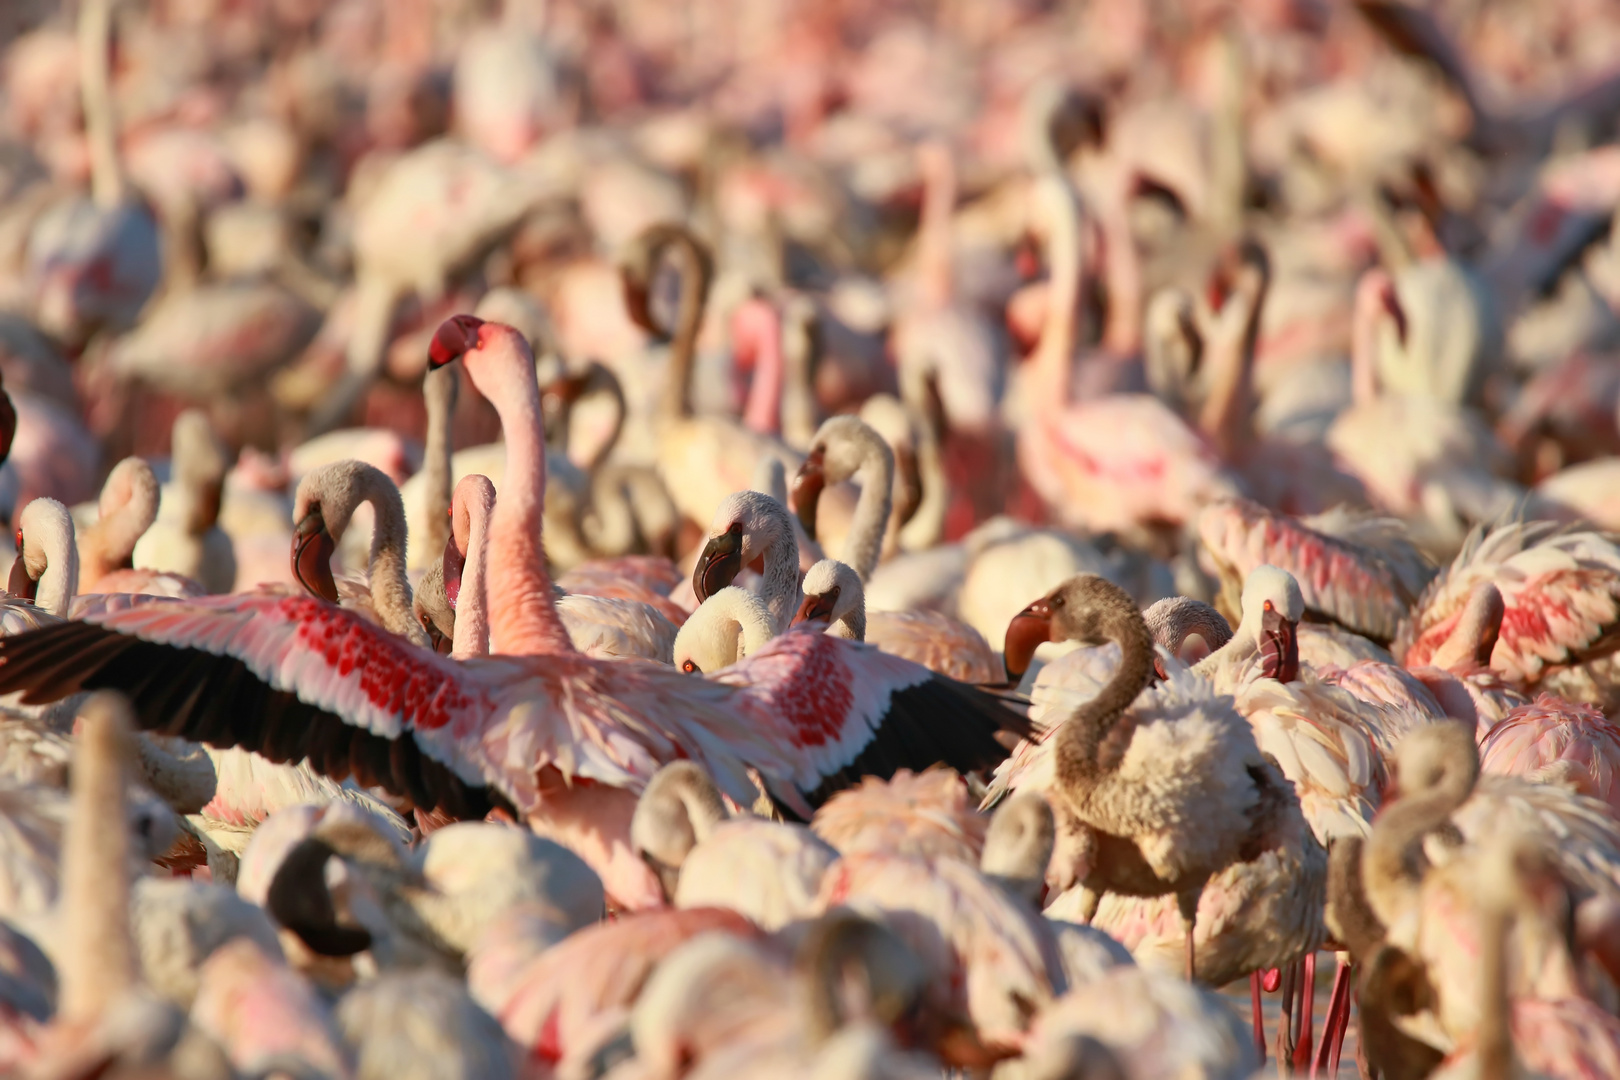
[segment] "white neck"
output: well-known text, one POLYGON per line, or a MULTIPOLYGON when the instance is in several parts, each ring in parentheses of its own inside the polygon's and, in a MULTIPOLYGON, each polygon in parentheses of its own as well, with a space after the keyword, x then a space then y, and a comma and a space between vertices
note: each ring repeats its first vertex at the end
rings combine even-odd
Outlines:
POLYGON ((720 669, 757 652, 774 636, 769 613, 759 598, 739 587, 729 586, 719 590, 702 603, 681 628, 676 637, 674 652, 677 658, 691 658, 706 673, 720 669))
POLYGON ((477 477, 483 481, 465 502, 468 515, 468 547, 457 598, 452 657, 458 659, 488 655, 490 648, 490 633, 487 602, 486 561, 488 542, 488 527, 493 508, 494 488, 487 479, 477 477))

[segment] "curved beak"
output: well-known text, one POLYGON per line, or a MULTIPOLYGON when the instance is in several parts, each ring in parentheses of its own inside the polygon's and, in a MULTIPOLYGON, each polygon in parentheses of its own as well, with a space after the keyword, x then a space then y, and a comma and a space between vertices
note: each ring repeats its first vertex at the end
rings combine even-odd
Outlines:
POLYGON ((734 523, 727 532, 710 539, 699 558, 694 570, 692 587, 700 603, 721 589, 730 585, 742 568, 742 526, 734 523))
POLYGON ((1031 604, 1010 621, 1004 640, 1004 665, 1010 682, 1016 683, 1026 672, 1038 646, 1051 640, 1052 618, 1050 606, 1044 598, 1031 604))
POLYGON ((423 625, 428 637, 431 649, 437 654, 447 656, 453 651, 453 639, 442 632, 432 619, 427 619, 423 625))
POLYGON ((824 451, 818 448, 812 451, 796 472, 790 486, 790 500, 808 538, 815 540, 818 502, 826 483, 824 468, 824 451))
POLYGON ((458 548, 453 535, 447 540, 442 560, 443 580, 447 602, 451 610, 455 612, 466 559, 464 553, 458 548))
POLYGON ((327 530, 319 509, 314 509, 295 528, 292 549, 292 568, 295 579, 309 593, 335 604, 339 602, 339 596, 330 566, 330 559, 335 551, 335 543, 327 530))
POLYGON ((31 600, 35 599, 37 591, 37 581, 28 575, 23 554, 19 553, 14 561, 9 574, 7 590, 11 595, 31 600))
POLYGON ((479 332, 485 321, 471 314, 454 315, 439 326, 429 346, 429 369, 436 369, 459 358, 466 352, 478 346, 479 332))
POLYGON ((1280 682, 1290 682, 1298 679, 1300 665, 1298 648, 1297 629, 1295 623, 1270 606, 1269 602, 1263 613, 1259 641, 1263 674, 1280 682))
POLYGON ((806 595, 797 613, 792 620, 793 625, 808 622, 818 622, 830 623, 839 592, 836 587, 828 593, 816 595, 806 595))

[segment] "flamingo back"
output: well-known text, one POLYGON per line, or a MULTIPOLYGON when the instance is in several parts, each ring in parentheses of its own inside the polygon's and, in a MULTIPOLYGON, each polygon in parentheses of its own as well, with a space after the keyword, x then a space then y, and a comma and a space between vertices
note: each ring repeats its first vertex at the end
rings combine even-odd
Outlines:
POLYGON ((1620 819, 1620 732, 1620 728, 1591 705, 1569 702, 1549 694, 1542 694, 1532 703, 1511 710, 1480 742, 1481 769, 1485 772, 1539 780, 1549 776, 1562 763, 1569 763, 1578 769, 1577 790, 1605 802, 1620 819))
POLYGON ((845 855, 877 851, 928 858, 948 857, 977 864, 984 842, 987 820, 974 810, 966 784, 954 771, 944 768, 932 768, 916 774, 904 768, 887 780, 867 776, 859 785, 833 795, 819 810, 811 823, 815 833, 845 855))

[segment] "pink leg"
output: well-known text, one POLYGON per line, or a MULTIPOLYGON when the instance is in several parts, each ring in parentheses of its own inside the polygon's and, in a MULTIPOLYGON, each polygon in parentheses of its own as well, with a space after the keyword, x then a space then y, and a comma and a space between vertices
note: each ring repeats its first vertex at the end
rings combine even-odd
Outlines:
POLYGON ((1301 989, 1301 1005, 1298 1038, 1293 1060, 1293 1068, 1296 1073, 1306 1071, 1310 1065, 1313 1036, 1313 1021, 1316 966, 1316 955, 1314 949, 1303 958, 1303 983, 1301 989))
POLYGON ((1264 1066, 1267 1055, 1266 1041, 1264 1033, 1262 999, 1261 995, 1262 979, 1261 973, 1257 971, 1250 976, 1253 1033, 1254 1043, 1259 1056, 1259 1063, 1264 1066))
MULTIPOLYGON (((1352 1018, 1352 1006, 1359 1009, 1355 989, 1355 966, 1348 965, 1350 970, 1347 980, 1346 1002, 1343 1012, 1343 1021, 1340 1027, 1339 1036, 1334 1046, 1330 1060, 1331 1076, 1336 1077, 1339 1067, 1340 1055, 1352 1018)), ((1365 1058, 1364 1046, 1359 1029, 1356 1055, 1359 1069, 1365 1058)))
POLYGON ((1325 1069, 1327 1077, 1333 1077, 1336 1073, 1338 1054, 1345 1035, 1349 1017, 1349 966, 1342 957, 1338 962, 1330 997, 1321 1044, 1312 1067, 1312 1080, 1325 1069))

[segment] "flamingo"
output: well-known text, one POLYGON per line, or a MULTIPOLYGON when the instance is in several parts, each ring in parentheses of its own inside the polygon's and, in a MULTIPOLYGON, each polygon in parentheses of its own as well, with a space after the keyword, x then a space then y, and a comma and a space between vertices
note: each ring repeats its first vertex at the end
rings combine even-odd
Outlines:
POLYGON ((1198 527, 1203 549, 1215 561, 1221 582, 1221 603, 1231 610, 1244 578, 1260 564, 1272 564, 1294 576, 1307 609, 1351 631, 1386 643, 1394 638, 1400 621, 1433 576, 1432 568, 1406 537, 1398 522, 1338 511, 1301 519, 1273 511, 1245 499, 1213 503, 1199 516, 1198 527))
MULTIPOLYGON (((1154 644, 1140 612, 1124 591, 1100 578, 1080 575, 1030 606, 1018 619, 1029 624, 1008 632, 1029 641, 1044 636, 1090 644, 1117 643, 1122 653, 1118 669, 1095 697, 1046 733, 1054 749, 1028 782, 1050 786, 1060 818, 1060 847, 1069 863, 1060 887, 1080 884, 1094 896, 1106 891, 1142 896, 1175 895, 1185 928, 1185 971, 1190 980, 1195 972, 1194 935, 1198 897, 1208 879, 1238 859, 1259 810, 1272 804, 1272 786, 1250 729, 1195 676, 1179 671, 1135 707, 1137 696, 1153 676, 1154 644)), ((1082 906, 1090 917, 1097 901, 1089 897, 1082 906)), ((1008 784, 1016 763, 997 779, 1008 784)))
POLYGON ((159 485, 151 467, 140 458, 132 457, 119 462, 109 475, 100 495, 97 520, 76 534, 79 557, 80 585, 88 591, 112 571, 131 568, 135 543, 157 517, 159 498, 159 485))
POLYGON ((922 611, 892 612, 866 612, 861 579, 851 567, 833 560, 822 560, 808 570, 801 588, 805 599, 793 622, 826 622, 827 633, 852 640, 866 641, 893 655, 903 657, 957 681, 980 684, 1000 682, 1000 674, 994 653, 978 632, 966 624, 938 612, 922 611))
POLYGON ((345 1075, 349 1059, 326 1004, 318 997, 313 987, 279 958, 248 938, 236 938, 212 952, 198 970, 198 991, 189 1016, 198 1029, 224 1049, 233 1069, 252 1074, 292 1064, 327 1075, 345 1075))
POLYGON ((1609 631, 1620 619, 1620 545, 1603 533, 1565 529, 1552 522, 1511 522, 1490 530, 1475 529, 1451 564, 1426 589, 1402 624, 1393 648, 1407 666, 1426 664, 1457 626, 1475 586, 1488 580, 1497 586, 1504 607, 1500 632, 1490 653, 1490 668, 1510 683, 1526 691, 1545 689, 1574 701, 1589 701, 1601 706, 1615 702, 1613 649, 1609 631))
POLYGON ((67 617, 73 596, 77 592, 79 569, 72 519, 66 507, 53 499, 32 500, 19 516, 16 536, 18 555, 11 569, 8 583, 9 601, 5 606, 5 629, 10 633, 47 624, 41 616, 67 617), (17 600, 28 601, 26 606, 16 604, 17 600))
POLYGON ((173 483, 161 503, 159 517, 135 545, 134 561, 142 567, 179 574, 197 581, 210 593, 226 593, 235 586, 236 562, 231 540, 218 525, 225 477, 230 463, 224 448, 202 411, 188 408, 174 420, 172 442, 173 483))
POLYGON ((639 855, 659 872, 666 896, 677 908, 724 907, 741 913, 769 932, 811 915, 821 878, 839 854, 807 827, 729 815, 719 789, 696 764, 677 761, 663 767, 642 793, 631 826, 631 840, 639 855))
POLYGON ((373 1078, 430 1075, 480 1076, 498 1080, 517 1080, 521 1055, 493 1017, 478 1005, 460 980, 440 971, 389 972, 348 992, 337 1004, 336 1022, 346 1041, 354 1050, 357 1078, 373 1078))
POLYGON ((405 511, 397 488, 382 472, 359 461, 343 461, 315 470, 302 477, 295 495, 293 516, 295 521, 292 557, 295 576, 307 592, 335 604, 341 599, 328 562, 359 504, 369 503, 374 511, 370 564, 362 611, 367 611, 381 627, 422 648, 430 647, 429 635, 413 613, 405 566, 405 511))
POLYGON ((818 430, 793 481, 793 503, 808 537, 817 538, 817 510, 823 486, 854 479, 862 490, 845 539, 844 562, 852 568, 863 583, 869 579, 879 560, 891 513, 895 467, 893 451, 877 432, 855 416, 830 417, 818 430))
POLYGON ((693 415, 690 385, 697 341, 712 272, 709 253, 691 233, 677 226, 654 226, 638 236, 626 254, 622 268, 626 303, 632 319, 653 335, 666 336, 652 313, 650 302, 655 272, 666 249, 677 253, 681 284, 681 300, 671 341, 669 367, 655 422, 658 438, 657 469, 680 513, 689 520, 701 523, 712 519, 727 494, 746 488, 756 460, 763 456, 777 456, 789 467, 798 467, 798 457, 776 441, 729 420, 693 415))
MULTIPOLYGON (((461 315, 443 325, 433 348, 438 365, 464 356, 468 375, 504 414, 511 493, 497 505, 491 527, 491 638, 502 655, 459 664, 391 637, 322 599, 249 594, 136 608, 66 625, 78 662, 60 671, 0 657, 0 685, 57 698, 87 682, 128 684, 143 723, 216 744, 242 744, 278 761, 309 757, 313 769, 409 796, 422 811, 442 807, 458 817, 480 816, 494 805, 508 805, 540 832, 579 851, 600 873, 613 897, 627 907, 657 902, 656 880, 627 844, 635 795, 663 760, 682 755, 703 764, 732 799, 748 805, 758 793, 746 770, 756 768, 775 796, 801 812, 864 772, 948 762, 982 768, 1003 754, 992 733, 1018 718, 921 669, 819 634, 789 633, 716 680, 695 679, 651 665, 616 665, 578 656, 557 616, 538 544, 544 480, 538 388, 528 344, 509 328, 461 315), (157 674, 193 666, 238 688, 229 694, 204 693, 173 701, 157 674), (815 694, 836 686, 840 665, 849 673, 832 711, 806 697, 805 671, 818 671, 815 694), (246 714, 264 718, 251 730, 223 724, 246 714), (205 639, 221 651, 204 653, 193 645, 205 639), (507 746, 528 746, 519 759, 509 756, 507 746)), ((9 640, 50 644, 39 632, 9 640)))
POLYGON ((1543 692, 1534 701, 1508 711, 1479 741, 1481 768, 1484 773, 1523 776, 1531 780, 1547 780, 1572 784, 1577 791, 1606 803, 1620 819, 1620 782, 1616 781, 1620 763, 1620 728, 1589 704, 1572 703, 1543 692))
POLYGON ((1065 178, 1055 171, 1039 178, 1033 193, 1052 240, 1053 273, 1052 300, 1039 342, 1027 365, 1031 416, 1018 429, 1018 461, 1031 485, 1054 513, 1067 524, 1099 531, 1175 525, 1193 520, 1204 503, 1237 491, 1212 448, 1159 400, 1146 394, 1116 394, 1074 404, 1070 384, 1076 326, 1075 307, 1080 284, 1079 217, 1075 195, 1065 178))

